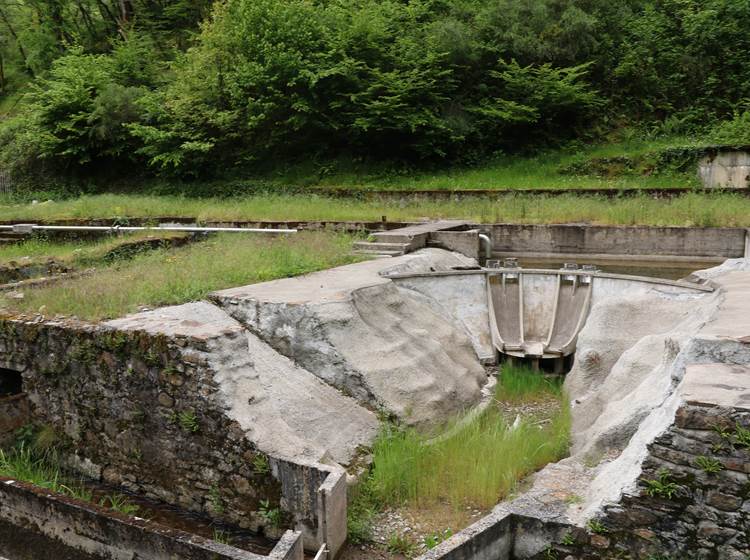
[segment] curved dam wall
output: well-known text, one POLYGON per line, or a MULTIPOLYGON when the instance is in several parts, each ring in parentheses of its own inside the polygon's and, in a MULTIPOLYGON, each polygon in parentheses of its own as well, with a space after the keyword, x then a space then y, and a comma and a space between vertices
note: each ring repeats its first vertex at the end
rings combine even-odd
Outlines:
POLYGON ((591 308, 615 297, 627 300, 655 291, 669 295, 710 293, 712 288, 693 283, 575 270, 544 270, 509 268, 411 274, 407 273, 391 273, 387 276, 400 288, 419 293, 428 299, 432 307, 464 328, 469 335, 478 357, 484 362, 494 362, 496 351, 510 356, 532 358, 551 358, 562 357, 575 353, 578 334, 585 327, 591 308))

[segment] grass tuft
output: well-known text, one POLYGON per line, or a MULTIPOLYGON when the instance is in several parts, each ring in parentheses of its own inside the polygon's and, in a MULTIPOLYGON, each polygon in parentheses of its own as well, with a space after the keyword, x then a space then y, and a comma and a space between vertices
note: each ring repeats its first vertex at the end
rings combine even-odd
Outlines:
POLYGON ((562 398, 562 379, 548 377, 536 371, 522 367, 513 367, 504 365, 501 370, 495 392, 495 398, 501 402, 514 403, 540 399, 562 398))

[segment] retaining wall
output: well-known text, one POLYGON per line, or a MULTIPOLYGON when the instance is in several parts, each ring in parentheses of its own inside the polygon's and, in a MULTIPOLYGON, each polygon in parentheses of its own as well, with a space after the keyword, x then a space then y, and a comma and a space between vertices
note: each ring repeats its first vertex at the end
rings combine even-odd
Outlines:
POLYGON ((742 228, 660 227, 632 226, 552 225, 496 224, 485 226, 493 242, 493 251, 497 253, 542 253, 630 255, 657 255, 687 257, 713 257, 719 259, 743 257, 745 253, 746 230, 742 228))
POLYGON ((30 421, 30 408, 27 394, 21 394, 0 398, 0 447, 9 443, 15 438, 15 432, 30 421))
POLYGON ((41 558, 63 558, 67 560, 124 560, 134 558, 146 558, 154 560, 260 560, 267 558, 278 560, 303 560, 301 534, 288 531, 268 556, 259 555, 197 536, 167 528, 141 519, 131 518, 97 506, 52 493, 47 490, 0 477, 0 549, 15 560, 37 560, 41 558))
MULTIPOLYGON (((70 320, 41 322, 18 319, 0 321, 0 366, 20 372, 29 397, 6 404, 0 401, 0 412, 18 409, 18 413, 3 422, 0 416, 0 440, 28 422, 53 427, 65 452, 62 458, 67 467, 92 478, 177 507, 255 531, 264 530, 272 537, 279 533, 262 513, 265 501, 291 514, 286 519, 303 532, 305 547, 316 551, 324 542, 334 554, 346 538, 346 495, 345 476, 334 467, 316 464, 302 464, 268 457, 259 451, 237 422, 227 417, 210 356, 214 334, 189 336, 152 334, 136 330, 122 330, 70 320)), ((223 337, 244 337, 244 329, 219 333, 223 337)))
POLYGON ((123 332, 75 322, 39 323, 3 320, 0 324, 0 366, 21 372, 31 407, 31 419, 37 424, 51 426, 56 431, 70 467, 94 479, 125 488, 141 495, 255 530, 264 521, 259 512, 261 499, 278 505, 281 495, 281 486, 270 473, 253 467, 260 454, 237 424, 224 415, 211 368, 207 366, 203 350, 204 341, 153 336, 137 332, 123 332))

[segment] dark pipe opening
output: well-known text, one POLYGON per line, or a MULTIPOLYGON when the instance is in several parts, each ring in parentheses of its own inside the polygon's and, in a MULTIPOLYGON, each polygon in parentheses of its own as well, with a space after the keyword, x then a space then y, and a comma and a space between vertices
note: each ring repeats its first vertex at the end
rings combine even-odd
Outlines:
POLYGON ((21 373, 16 371, 4 368, 0 368, 0 398, 16 395, 23 392, 23 382, 21 373))
POLYGON ((574 364, 575 354, 565 356, 550 358, 540 358, 524 357, 524 358, 500 354, 500 363, 508 363, 512 365, 522 365, 539 371, 546 374, 564 375, 570 372, 574 364))

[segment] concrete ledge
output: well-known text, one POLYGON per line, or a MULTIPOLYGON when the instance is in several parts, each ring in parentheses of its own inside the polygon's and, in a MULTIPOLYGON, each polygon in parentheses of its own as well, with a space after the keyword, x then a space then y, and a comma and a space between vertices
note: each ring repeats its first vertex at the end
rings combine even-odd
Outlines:
MULTIPOLYGON (((260 560, 267 557, 232 547, 141 519, 125 516, 92 504, 73 499, 27 484, 0 477, 0 546, 4 552, 23 560, 27 558, 64 558, 70 560, 89 560, 122 559, 138 557, 159 560, 260 560), (24 535, 34 543, 33 550, 29 550, 26 541, 18 535, 24 535)), ((301 534, 288 532, 269 556, 279 560, 302 560, 301 534)))

